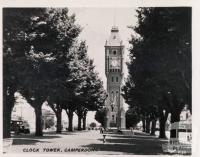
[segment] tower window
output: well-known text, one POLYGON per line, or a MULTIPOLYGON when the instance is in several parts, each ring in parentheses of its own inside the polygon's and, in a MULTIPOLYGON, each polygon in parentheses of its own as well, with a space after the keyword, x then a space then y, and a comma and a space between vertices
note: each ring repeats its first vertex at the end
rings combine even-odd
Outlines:
POLYGON ((113 104, 111 107, 112 113, 114 109, 114 108, 113 104))
POLYGON ((112 115, 112 119, 114 122, 114 115, 112 115))
POLYGON ((114 82, 114 77, 112 75, 112 82, 114 82))
POLYGON ((118 77, 116 77, 116 82, 118 82, 118 77))
POLYGON ((114 92, 112 90, 112 95, 111 100, 114 101, 114 92))
POLYGON ((113 51, 113 54, 116 55, 116 51, 113 51))
POLYGON ((116 103, 118 100, 118 95, 119 97, 118 92, 118 91, 116 91, 116 103))

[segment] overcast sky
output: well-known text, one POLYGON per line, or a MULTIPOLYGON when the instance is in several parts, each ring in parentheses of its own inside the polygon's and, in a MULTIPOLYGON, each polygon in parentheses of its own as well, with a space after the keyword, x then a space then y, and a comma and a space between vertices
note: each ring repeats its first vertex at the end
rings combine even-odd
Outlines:
MULTIPOLYGON (((106 87, 105 64, 104 66, 105 62, 104 58, 105 56, 104 46, 106 41, 110 35, 111 29, 113 25, 114 25, 118 26, 120 35, 124 45, 125 45, 125 55, 124 53, 125 62, 128 61, 128 53, 129 55, 128 49, 130 46, 128 42, 128 41, 133 33, 131 29, 127 28, 127 26, 134 25, 136 25, 137 21, 136 15, 135 8, 69 8, 69 12, 70 14, 75 13, 77 21, 75 21, 83 27, 83 31, 80 35, 80 39, 85 40, 86 40, 88 47, 88 54, 90 58, 94 59, 94 63, 96 66, 96 70, 99 74, 100 78, 102 79, 104 83, 104 87, 106 87)), ((91 111, 88 117, 88 123, 94 121, 94 111, 92 114, 91 111)), ((124 67, 125 77, 127 76, 127 68, 125 65, 124 67)), ((125 109, 127 109, 127 105, 125 105, 125 109)))

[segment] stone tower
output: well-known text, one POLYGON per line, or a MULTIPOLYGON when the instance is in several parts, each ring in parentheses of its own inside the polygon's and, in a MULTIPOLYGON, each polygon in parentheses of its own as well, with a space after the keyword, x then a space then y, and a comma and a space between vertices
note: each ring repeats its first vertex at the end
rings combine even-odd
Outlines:
POLYGON ((105 46, 105 72, 107 79, 107 92, 108 96, 105 103, 106 107, 105 128, 109 128, 114 127, 120 129, 124 129, 125 127, 125 113, 123 105, 123 99, 121 95, 121 90, 123 78, 123 62, 124 46, 121 39, 120 39, 118 27, 112 27, 110 36, 108 40, 106 41, 105 46))

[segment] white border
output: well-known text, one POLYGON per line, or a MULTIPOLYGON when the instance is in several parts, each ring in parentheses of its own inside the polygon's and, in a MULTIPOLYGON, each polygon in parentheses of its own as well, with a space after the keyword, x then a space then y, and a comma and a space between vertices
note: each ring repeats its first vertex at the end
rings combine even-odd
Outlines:
POLYGON ((196 1, 194 0, 33 0, 35 1, 29 0, 2 0, 1 4, 4 6, 15 7, 133 7, 146 6, 150 7, 161 6, 190 6, 194 3, 196 3, 196 1))
MULTIPOLYGON (((197 0, 1 0, 0 5, 1 8, 0 13, 0 25, 2 26, 2 8, 5 7, 70 7, 127 7, 162 7, 185 6, 191 6, 193 15, 192 20, 192 45, 193 43, 192 52, 192 100, 193 112, 192 114, 193 120, 192 124, 193 128, 193 141, 192 152, 193 150, 192 156, 196 156, 200 155, 200 143, 198 142, 200 139, 200 114, 197 113, 200 111, 199 96, 200 90, 200 53, 199 49, 200 43, 199 37, 200 33, 200 2, 197 0)), ((29 155, 30 157, 38 155, 43 156, 53 157, 58 156, 72 156, 68 154, 9 154, 5 154, 2 156, 11 156, 15 157, 19 155, 21 156, 25 156, 29 155)), ((1 53, 0 62, 1 67, 0 70, 1 75, 0 78, 0 85, 2 85, 2 28, 1 26, 0 33, 1 34, 0 41, 1 41, 0 48, 0 55, 1 53)), ((1 103, 1 107, 0 112, 2 116, 2 88, 1 87, 0 97, 1 103)), ((0 115, 1 125, 2 129, 2 117, 0 115)), ((81 155, 71 155, 74 156, 88 156, 86 155, 81 155)), ((2 140, 2 132, 0 136, 2 140)), ((109 156, 108 154, 103 156, 109 156)), ((138 156, 137 154, 133 157, 138 156)), ((155 156, 160 156, 158 155, 152 155, 155 156)), ((2 141, 1 145, 2 147, 2 141)), ((150 157, 150 155, 147 156, 150 157)))

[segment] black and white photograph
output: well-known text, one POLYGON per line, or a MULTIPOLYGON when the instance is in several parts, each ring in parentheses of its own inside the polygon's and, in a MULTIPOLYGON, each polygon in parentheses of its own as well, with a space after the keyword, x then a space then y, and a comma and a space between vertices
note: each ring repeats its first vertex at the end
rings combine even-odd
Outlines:
POLYGON ((2 63, 3 77, 2 92, 3 150, 4 154, 22 153, 27 154, 40 154, 111 155, 171 155, 192 155, 192 52, 192 7, 67 7, 2 7, 2 63))

